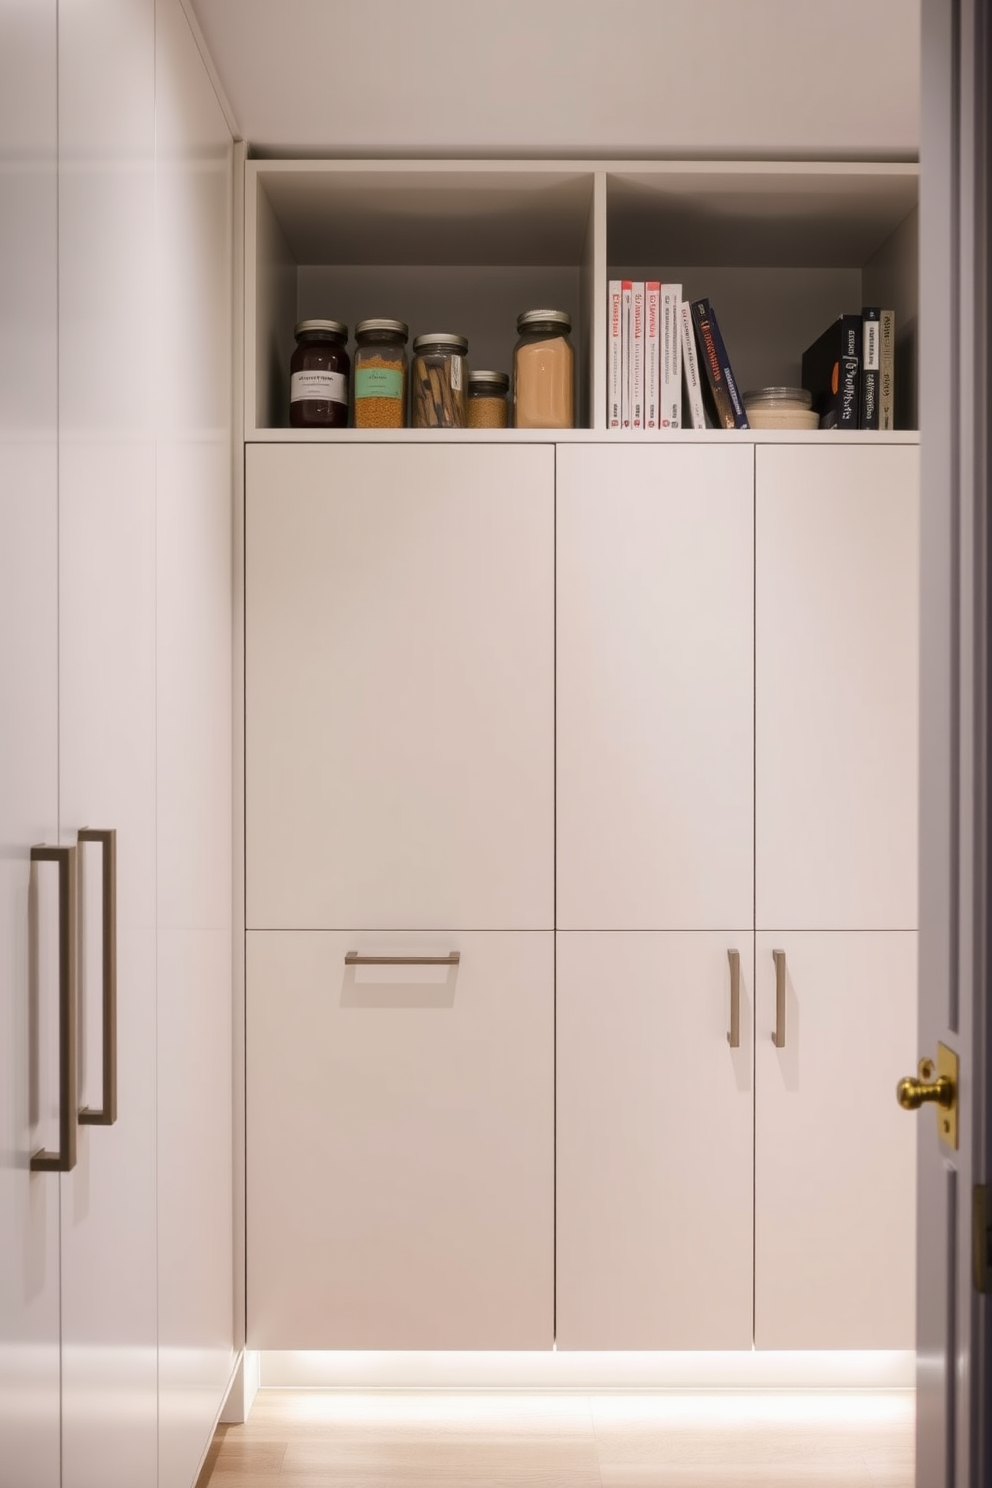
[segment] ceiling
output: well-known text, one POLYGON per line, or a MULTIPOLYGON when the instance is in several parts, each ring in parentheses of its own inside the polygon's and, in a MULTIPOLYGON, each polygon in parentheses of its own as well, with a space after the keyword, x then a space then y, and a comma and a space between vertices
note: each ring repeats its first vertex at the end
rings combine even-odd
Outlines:
POLYGON ((623 0, 460 0, 349 0, 184 0, 198 22, 238 130, 256 154, 317 156, 658 157, 916 159, 919 140, 920 0, 623 0))

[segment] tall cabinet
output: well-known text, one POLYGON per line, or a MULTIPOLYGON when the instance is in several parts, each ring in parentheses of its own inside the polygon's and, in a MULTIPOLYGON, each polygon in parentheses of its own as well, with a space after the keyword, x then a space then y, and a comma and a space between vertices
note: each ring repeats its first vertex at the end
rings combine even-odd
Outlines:
POLYGON ((192 1485, 233 1370, 230 922, 231 141, 179 0, 88 0, 84 5, 11 4, 3 8, 3 318, 0 435, 3 586, 0 667, 5 727, 0 806, 5 855, 0 1003, 3 1021, 3 1279, 0 1283, 0 1482, 13 1488, 192 1485), (30 858, 35 845, 60 846, 75 863, 75 898, 60 901, 56 866, 30 858), (68 1138, 76 1151, 65 1172, 35 1170, 31 1159, 68 1138))
POLYGON ((899 1118, 893 1083, 913 1059, 915 992, 917 435, 910 429, 882 434, 686 431, 636 437, 606 427, 606 285, 612 277, 658 277, 715 300, 743 385, 798 383, 800 351, 842 309, 891 303, 903 330, 899 376, 911 385, 916 174, 909 166, 701 162, 251 161, 246 191, 247 1336, 259 1348, 910 1349, 913 1337, 913 1254, 901 1224, 913 1205, 913 1127, 899 1118), (474 365, 509 365, 514 312, 531 303, 569 308, 575 325, 579 428, 568 432, 289 430, 287 370, 296 318, 388 315, 465 331, 474 365))

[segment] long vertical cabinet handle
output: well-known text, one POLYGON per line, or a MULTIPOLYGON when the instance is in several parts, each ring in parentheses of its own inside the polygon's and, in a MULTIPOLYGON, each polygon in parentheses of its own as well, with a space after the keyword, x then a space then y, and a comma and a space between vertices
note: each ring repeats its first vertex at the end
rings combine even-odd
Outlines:
POLYGON ((776 1020, 775 1029, 771 1036, 775 1048, 784 1048, 786 1043, 786 953, 782 950, 773 950, 776 975, 776 1020))
POLYGON ((80 1124, 111 1126, 117 1119, 117 964, 116 941, 116 830, 108 830, 84 828, 78 832, 78 842, 100 843, 102 850, 102 1107, 98 1109, 87 1107, 79 1111, 78 1118, 80 1124))
POLYGON ((32 862, 54 862, 58 864, 59 900, 59 1149, 55 1153, 42 1148, 30 1158, 30 1170, 46 1172, 67 1172, 73 1170, 76 1160, 77 1098, 76 985, 77 903, 77 847, 34 846, 30 855, 32 862))
POLYGON ((728 954, 730 969, 730 991, 731 995, 730 1012, 730 1028, 727 1035, 728 1041, 731 1048, 740 1048, 740 953, 735 949, 729 949, 728 954))

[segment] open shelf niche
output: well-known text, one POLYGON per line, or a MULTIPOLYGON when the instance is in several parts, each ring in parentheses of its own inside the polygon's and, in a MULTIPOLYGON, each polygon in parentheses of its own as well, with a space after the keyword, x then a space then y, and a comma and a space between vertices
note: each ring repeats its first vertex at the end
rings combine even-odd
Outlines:
POLYGON ((469 338, 469 366, 510 370, 519 311, 539 306, 567 309, 573 316, 579 428, 606 432, 607 289, 610 278, 655 278, 682 284, 685 297, 709 297, 719 317, 741 387, 798 383, 801 352, 837 315, 873 302, 895 310, 897 331, 897 426, 916 427, 916 336, 918 293, 918 167, 906 164, 761 162, 319 161, 248 161, 246 188, 246 436, 250 439, 288 428, 289 368, 296 320, 321 315, 353 325, 364 317, 387 316, 407 321, 412 337, 427 331, 455 331, 469 338))

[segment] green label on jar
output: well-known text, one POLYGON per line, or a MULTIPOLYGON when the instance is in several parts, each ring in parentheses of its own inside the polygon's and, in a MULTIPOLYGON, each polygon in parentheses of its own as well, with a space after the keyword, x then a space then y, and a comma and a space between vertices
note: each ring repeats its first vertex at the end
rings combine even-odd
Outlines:
POLYGON ((377 397, 401 400, 403 396, 403 388, 404 380, 402 371, 383 367, 357 368, 354 377, 354 393, 356 400, 371 397, 377 397))

